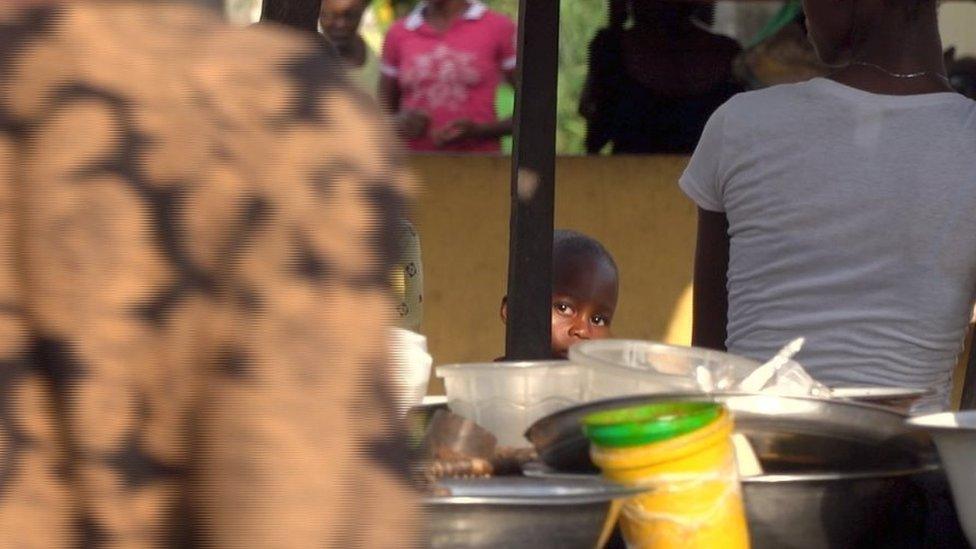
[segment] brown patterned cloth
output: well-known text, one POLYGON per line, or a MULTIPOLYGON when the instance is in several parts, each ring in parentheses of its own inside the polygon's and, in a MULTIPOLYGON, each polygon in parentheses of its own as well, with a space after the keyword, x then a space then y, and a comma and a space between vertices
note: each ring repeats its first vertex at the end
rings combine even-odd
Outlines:
POLYGON ((398 422, 384 345, 394 306, 387 283, 397 249, 394 228, 413 186, 392 151, 391 135, 366 98, 354 90, 314 42, 273 28, 235 29, 192 6, 134 2, 41 2, 34 0, 2 0, 0 14, 0 548, 257 547, 409 547, 415 542, 419 516, 409 478, 404 430, 398 422))

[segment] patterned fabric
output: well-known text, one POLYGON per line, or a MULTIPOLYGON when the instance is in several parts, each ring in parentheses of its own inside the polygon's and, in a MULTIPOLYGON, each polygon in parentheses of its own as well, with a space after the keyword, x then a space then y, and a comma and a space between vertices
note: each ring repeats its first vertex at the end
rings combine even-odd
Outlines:
POLYGON ((148 2, 68 2, 58 5, 29 0, 4 0, 0 10, 0 548, 283 547, 404 547, 416 540, 417 513, 384 345, 394 307, 387 280, 396 259, 395 225, 413 186, 391 151, 392 137, 366 97, 351 87, 311 38, 301 39, 279 30, 235 29, 192 7, 148 2))
POLYGON ((397 307, 399 327, 419 333, 423 315, 423 271, 419 236, 410 221, 403 220, 400 224, 400 241, 401 249, 400 260, 393 272, 393 286, 395 295, 399 300, 397 307))

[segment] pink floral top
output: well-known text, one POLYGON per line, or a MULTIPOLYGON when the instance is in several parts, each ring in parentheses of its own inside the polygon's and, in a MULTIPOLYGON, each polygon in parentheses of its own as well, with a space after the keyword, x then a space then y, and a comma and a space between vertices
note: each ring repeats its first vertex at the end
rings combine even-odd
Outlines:
POLYGON ((445 31, 438 31, 424 20, 425 4, 421 3, 410 15, 394 24, 387 35, 383 49, 380 69, 383 75, 397 79, 401 92, 400 108, 425 112, 431 119, 428 135, 408 143, 414 151, 500 152, 499 139, 473 140, 443 148, 436 147, 430 135, 456 120, 467 119, 477 123, 496 122, 495 96, 505 71, 515 69, 515 23, 507 17, 490 10, 480 2, 472 1, 463 16, 452 22, 445 31))

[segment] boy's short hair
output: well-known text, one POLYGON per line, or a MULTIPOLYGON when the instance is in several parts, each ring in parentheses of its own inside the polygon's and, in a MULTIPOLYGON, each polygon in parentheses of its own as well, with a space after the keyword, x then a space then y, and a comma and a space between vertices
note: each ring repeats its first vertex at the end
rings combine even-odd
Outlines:
POLYGON ((555 267, 560 264, 560 260, 572 257, 587 257, 606 261, 616 273, 618 269, 616 262, 606 248, 597 240, 584 234, 571 230, 559 229, 554 231, 553 248, 553 262, 555 267))

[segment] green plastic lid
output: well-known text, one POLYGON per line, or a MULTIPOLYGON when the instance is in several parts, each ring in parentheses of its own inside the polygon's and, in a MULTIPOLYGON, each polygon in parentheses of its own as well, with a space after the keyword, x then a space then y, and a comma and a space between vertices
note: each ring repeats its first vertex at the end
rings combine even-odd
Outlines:
POLYGON ((634 446, 671 439, 691 432, 706 426, 718 418, 723 407, 717 403, 695 402, 667 402, 598 412, 588 415, 582 420, 584 433, 595 445, 607 447, 621 447, 634 446))

